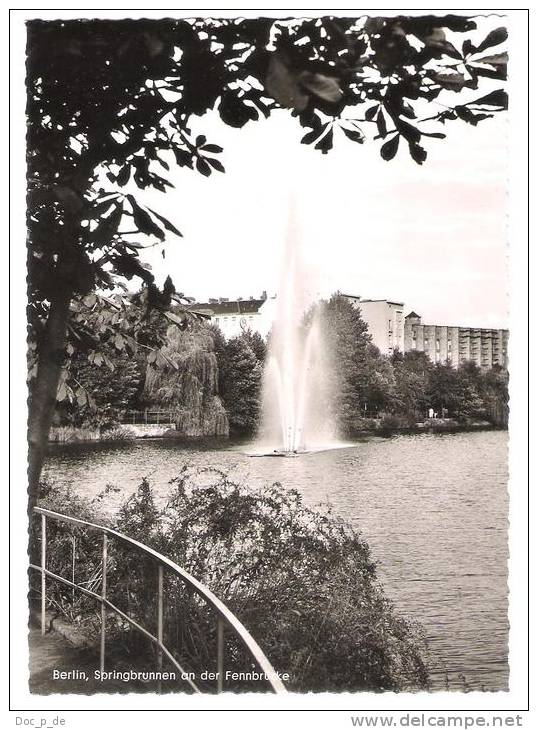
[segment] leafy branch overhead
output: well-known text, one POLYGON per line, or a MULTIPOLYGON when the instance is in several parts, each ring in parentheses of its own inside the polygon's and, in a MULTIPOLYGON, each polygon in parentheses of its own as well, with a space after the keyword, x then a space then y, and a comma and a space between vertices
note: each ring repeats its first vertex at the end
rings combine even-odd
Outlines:
POLYGON ((147 281, 143 266, 138 263, 140 249, 181 235, 179 226, 135 199, 135 189, 153 188, 165 192, 173 186, 167 176, 173 166, 188 168, 205 176, 224 171, 221 146, 190 130, 195 119, 214 109, 225 124, 238 128, 269 115, 279 108, 288 108, 304 129, 301 141, 325 153, 332 148, 336 135, 359 144, 371 137, 384 160, 391 160, 405 143, 413 159, 421 165, 428 156, 422 140, 443 137, 442 124, 455 119, 474 125, 508 106, 505 91, 498 87, 455 104, 451 98, 506 79, 505 28, 498 28, 477 40, 479 20, 455 15, 372 18, 249 19, 29 21, 27 58, 29 283, 30 298, 43 302, 63 288, 84 296, 96 287, 112 289, 120 277, 138 276, 147 281))
MULTIPOLYGON (((503 89, 455 105, 451 100, 453 95, 477 89, 480 81, 486 78, 506 81, 507 54, 503 52, 492 55, 488 49, 503 43, 507 37, 506 29, 500 28, 488 34, 477 47, 464 37, 457 47, 447 40, 445 31, 464 34, 477 28, 474 20, 458 17, 435 18, 430 16, 424 18, 367 19, 356 35, 349 29, 344 32, 345 40, 332 56, 331 76, 310 72, 305 81, 304 71, 296 72, 300 61, 279 65, 278 83, 272 78, 277 98, 285 105, 293 108, 302 125, 310 129, 301 140, 304 144, 312 144, 324 153, 332 148, 335 131, 339 130, 350 140, 362 144, 368 137, 381 140, 380 153, 384 160, 391 160, 399 150, 401 140, 405 141, 412 158, 420 165, 426 160, 427 153, 420 143, 422 137, 444 139, 444 132, 423 126, 425 122, 459 119, 474 125, 507 107, 507 95, 503 89), (442 109, 435 114, 420 120, 421 113, 430 103, 442 109), (291 79, 295 85, 295 95, 290 93, 291 79), (351 116, 351 110, 360 109, 360 114, 351 116)), ((324 27, 319 28, 319 45, 326 55, 316 54, 326 62, 333 37, 342 36, 341 28, 332 24, 333 35, 327 35, 324 27)), ((307 61, 303 57, 302 66, 306 68, 307 61)))
MULTIPOLYGON (((56 397, 56 401, 77 404, 91 412, 97 410, 94 395, 85 384, 72 375, 73 363, 97 374, 97 379, 110 378, 112 387, 117 363, 125 368, 126 364, 138 364, 142 373, 146 368, 156 368, 166 371, 176 370, 176 364, 167 356, 163 346, 166 342, 166 334, 170 324, 184 331, 192 320, 197 319, 188 305, 191 299, 175 291, 169 277, 158 299, 147 305, 152 293, 151 287, 145 287, 135 294, 117 293, 107 297, 93 292, 71 303, 66 349, 67 358, 63 366, 56 397)), ((29 380, 34 379, 37 369, 37 353, 34 345, 29 352, 29 380)), ((92 376, 91 383, 96 379, 92 376)))

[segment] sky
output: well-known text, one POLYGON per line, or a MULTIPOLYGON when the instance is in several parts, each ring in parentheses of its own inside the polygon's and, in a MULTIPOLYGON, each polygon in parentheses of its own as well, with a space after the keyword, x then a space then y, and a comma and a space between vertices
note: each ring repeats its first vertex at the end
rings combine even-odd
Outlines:
POLYGON ((416 310, 427 323, 492 327, 507 327, 506 166, 506 119, 502 115, 484 121, 476 128, 459 121, 448 123, 446 140, 427 140, 428 160, 420 167, 404 152, 388 163, 380 159, 377 142, 356 145, 344 137, 335 139, 335 148, 326 156, 300 143, 301 127, 284 110, 268 120, 238 130, 227 127, 214 118, 199 119, 199 128, 211 141, 225 147, 221 158, 227 172, 206 178, 185 168, 171 172, 175 189, 165 195, 155 191, 138 194, 138 198, 171 219, 183 234, 183 239, 170 235, 165 244, 165 259, 156 247, 143 255, 160 281, 170 272, 177 289, 201 301, 220 296, 234 298, 276 293, 290 203, 294 198, 309 282, 322 297, 337 291, 374 299, 389 299, 404 302, 406 312, 416 310))
POLYGON ((334 148, 327 156, 299 142, 304 132, 286 110, 280 110, 267 119, 236 130, 223 124, 214 112, 191 122, 193 134, 200 133, 225 149, 220 158, 227 171, 207 178, 186 168, 172 168, 167 177, 176 185, 172 192, 136 191, 137 198, 170 219, 181 231, 184 238, 168 237, 163 258, 160 247, 144 253, 160 282, 170 273, 177 289, 204 302, 210 297, 244 298, 277 293, 290 201, 294 200, 308 286, 316 296, 329 296, 334 290, 367 298, 403 301, 405 313, 417 311, 425 323, 483 327, 506 327, 508 322, 507 202, 506 179, 507 118, 502 113, 474 127, 459 120, 447 123, 445 140, 423 139, 429 158, 419 167, 403 149, 390 163, 379 158, 379 140, 358 145, 337 135, 334 148))

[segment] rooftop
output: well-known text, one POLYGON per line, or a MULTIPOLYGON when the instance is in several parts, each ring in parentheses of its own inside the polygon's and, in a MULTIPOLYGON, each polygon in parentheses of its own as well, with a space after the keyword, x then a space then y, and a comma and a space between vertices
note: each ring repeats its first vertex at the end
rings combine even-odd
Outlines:
POLYGON ((266 300, 266 298, 253 298, 249 299, 241 299, 233 300, 221 299, 211 300, 207 302, 195 302, 188 306, 191 309, 210 313, 214 315, 237 314, 250 314, 257 313, 266 300))
POLYGON ((405 303, 382 299, 363 299, 357 295, 347 294, 343 293, 341 296, 358 300, 360 304, 361 303, 385 303, 391 305, 399 306, 403 307, 405 303))

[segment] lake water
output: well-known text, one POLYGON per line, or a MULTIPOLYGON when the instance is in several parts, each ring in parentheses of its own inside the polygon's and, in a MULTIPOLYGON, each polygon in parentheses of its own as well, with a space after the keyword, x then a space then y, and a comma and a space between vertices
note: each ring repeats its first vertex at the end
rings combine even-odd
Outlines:
POLYGON ((435 665, 432 674, 434 689, 444 689, 447 675, 450 689, 507 690, 508 684, 507 558, 508 554, 507 431, 480 431, 471 433, 406 435, 384 439, 371 437, 345 448, 288 458, 250 458, 236 445, 189 447, 170 440, 136 441, 126 445, 82 444, 52 446, 44 475, 58 482, 71 483, 79 492, 92 497, 110 483, 121 487, 121 493, 107 495, 109 509, 115 507, 124 495, 134 492, 142 477, 148 476, 158 492, 165 496, 169 479, 176 475, 183 464, 223 468, 233 479, 257 486, 277 481, 301 491, 307 504, 331 501, 337 513, 355 523, 369 543, 383 584, 401 613, 423 623, 435 665))

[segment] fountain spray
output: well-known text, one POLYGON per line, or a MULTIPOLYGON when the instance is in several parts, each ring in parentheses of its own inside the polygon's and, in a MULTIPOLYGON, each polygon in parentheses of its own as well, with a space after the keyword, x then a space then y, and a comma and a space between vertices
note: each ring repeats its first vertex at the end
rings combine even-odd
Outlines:
POLYGON ((307 324, 304 319, 307 306, 312 303, 308 285, 311 277, 307 276, 296 203, 291 201, 276 304, 276 316, 270 336, 267 361, 264 372, 262 394, 262 421, 257 445, 268 454, 288 455, 331 447, 335 442, 334 429, 330 417, 330 391, 328 374, 329 360, 326 355, 319 318, 316 312, 307 324))

